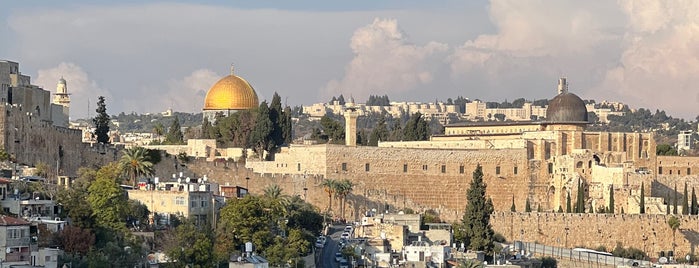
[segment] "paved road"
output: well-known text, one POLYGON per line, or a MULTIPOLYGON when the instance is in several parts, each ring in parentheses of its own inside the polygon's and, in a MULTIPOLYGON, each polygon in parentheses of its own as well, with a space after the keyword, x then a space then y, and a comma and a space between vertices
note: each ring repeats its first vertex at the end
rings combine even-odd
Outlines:
POLYGON ((338 252, 338 244, 344 225, 331 225, 328 234, 328 239, 326 244, 321 251, 318 261, 319 264, 318 267, 327 268, 339 268, 339 263, 335 261, 335 253, 338 252))

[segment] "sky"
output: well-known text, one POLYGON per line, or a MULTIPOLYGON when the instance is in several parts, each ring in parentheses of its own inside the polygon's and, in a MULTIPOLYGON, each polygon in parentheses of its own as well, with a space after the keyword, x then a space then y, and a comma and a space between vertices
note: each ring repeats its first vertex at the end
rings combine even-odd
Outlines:
POLYGON ((71 119, 93 117, 97 96, 105 96, 108 113, 155 113, 171 108, 176 111, 199 113, 207 90, 219 79, 229 74, 231 64, 237 74, 251 83, 261 100, 269 100, 277 91, 289 107, 327 101, 341 94, 362 104, 371 95, 388 95, 392 101, 442 101, 459 96, 490 101, 552 98, 556 93, 556 82, 561 75, 568 78, 570 91, 585 99, 620 101, 632 107, 665 110, 672 116, 693 119, 699 112, 699 1, 604 0, 582 1, 494 0, 454 1, 385 0, 331 1, 315 0, 223 1, 130 1, 84 0, 64 1, 0 1, 0 59, 20 62, 20 72, 32 76, 32 83, 53 91, 60 76, 67 80, 71 99, 71 119))

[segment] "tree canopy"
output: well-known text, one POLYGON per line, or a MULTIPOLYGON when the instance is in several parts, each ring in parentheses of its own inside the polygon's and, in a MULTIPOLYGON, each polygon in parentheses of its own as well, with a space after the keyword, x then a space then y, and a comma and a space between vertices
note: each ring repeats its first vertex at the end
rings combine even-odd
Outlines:
POLYGON ((96 108, 97 115, 93 119, 93 123, 95 127, 94 133, 96 137, 96 141, 99 143, 109 143, 110 141, 108 133, 110 129, 110 118, 107 112, 106 108, 105 99, 103 96, 99 96, 97 104, 97 110, 96 108))

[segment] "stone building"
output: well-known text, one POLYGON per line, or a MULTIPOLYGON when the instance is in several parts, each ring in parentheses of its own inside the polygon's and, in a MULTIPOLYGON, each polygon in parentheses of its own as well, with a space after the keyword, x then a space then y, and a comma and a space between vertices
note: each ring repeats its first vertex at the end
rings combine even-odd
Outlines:
MULTIPOLYGON (((397 210, 405 207, 418 210, 435 209, 443 220, 454 220, 460 217, 466 204, 465 193, 471 180, 471 174, 478 164, 482 166, 488 194, 493 200, 496 210, 509 210, 513 197, 517 208, 523 209, 527 200, 536 208, 552 212, 565 205, 567 194, 574 198, 577 194, 578 183, 582 182, 586 205, 595 209, 608 203, 610 189, 615 191, 615 210, 633 210, 640 203, 637 195, 642 181, 649 185, 652 179, 650 175, 636 174, 635 170, 656 170, 655 142, 651 133, 586 132, 587 118, 586 104, 577 96, 567 91, 567 85, 559 86, 559 94, 549 101, 546 113, 548 118, 543 121, 496 122, 453 124, 445 126, 445 135, 432 137, 430 141, 404 142, 381 142, 378 147, 329 145, 293 145, 276 154, 274 161, 254 161, 249 158, 246 166, 256 173, 271 174, 311 175, 335 179, 347 179, 355 183, 353 194, 348 203, 355 209, 342 216, 351 218, 358 213, 378 204, 397 210)), ((349 138, 357 133, 346 133, 349 138)))

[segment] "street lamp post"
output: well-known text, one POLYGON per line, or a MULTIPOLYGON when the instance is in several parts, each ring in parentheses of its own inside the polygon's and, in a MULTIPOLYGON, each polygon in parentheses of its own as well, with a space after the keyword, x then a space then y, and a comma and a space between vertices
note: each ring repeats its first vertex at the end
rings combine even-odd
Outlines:
POLYGON ((569 232, 569 227, 565 227, 565 248, 568 248, 567 239, 569 232))
POLYGON ((522 245, 521 252, 522 250, 522 255, 525 255, 524 244, 523 238, 524 232, 524 231, 522 228, 520 231, 521 238, 520 236, 520 241, 522 245))
POLYGON ((250 178, 248 177, 245 178, 246 182, 246 190, 248 191, 248 195, 250 191, 249 188, 249 182, 250 178))

